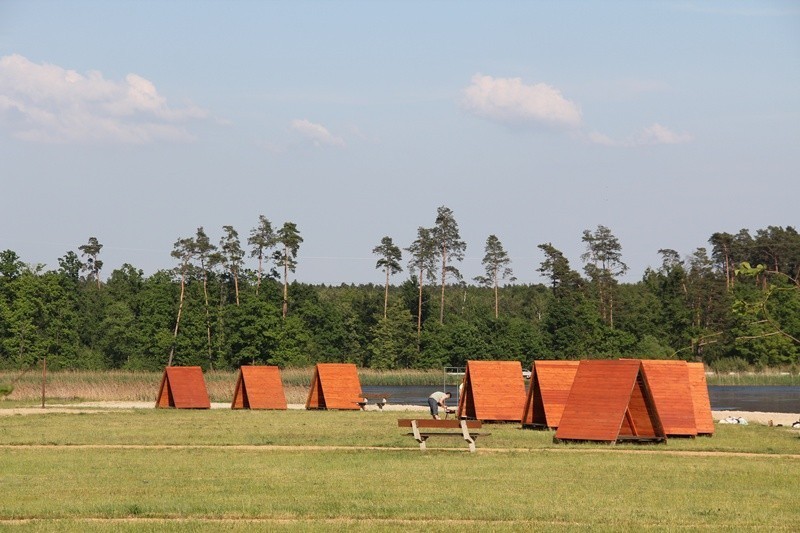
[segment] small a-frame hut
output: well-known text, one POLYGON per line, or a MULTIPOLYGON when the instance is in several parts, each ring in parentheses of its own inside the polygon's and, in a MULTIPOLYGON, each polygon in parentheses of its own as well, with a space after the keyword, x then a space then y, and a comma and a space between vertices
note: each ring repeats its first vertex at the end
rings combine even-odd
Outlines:
POLYGON ((486 421, 496 421, 519 422, 524 408, 526 393, 521 363, 517 361, 468 361, 464 378, 464 390, 460 397, 457 414, 459 418, 470 418, 486 421))
POLYGON ((579 361, 535 361, 532 366, 531 378, 522 418, 522 428, 557 428, 569 395, 579 363, 579 361))
POLYGON ((704 435, 709 436, 713 435, 715 431, 705 371, 703 363, 687 363, 691 393, 693 402, 695 421, 698 435, 704 435))
POLYGON ((197 366, 185 367, 173 367, 166 368, 161 381, 155 407, 160 408, 201 409, 210 409, 210 402, 201 367, 197 366))
POLYGON ((665 441, 666 437, 651 393, 644 378, 641 362, 637 360, 585 360, 580 362, 574 381, 555 436, 555 440, 599 441, 613 443, 626 440, 641 441, 665 441))
POLYGON ((356 365, 348 363, 318 363, 315 368, 306 404, 306 409, 325 409, 356 410, 360 409, 359 402, 363 400, 363 395, 357 370, 356 365))
POLYGON ((666 436, 692 437, 697 435, 693 401, 690 387, 688 367, 686 361, 664 360, 642 360, 644 375, 654 400, 666 436))
POLYGON ((287 403, 279 366, 241 366, 237 381, 231 406, 232 409, 272 409, 283 410, 287 409, 287 403))

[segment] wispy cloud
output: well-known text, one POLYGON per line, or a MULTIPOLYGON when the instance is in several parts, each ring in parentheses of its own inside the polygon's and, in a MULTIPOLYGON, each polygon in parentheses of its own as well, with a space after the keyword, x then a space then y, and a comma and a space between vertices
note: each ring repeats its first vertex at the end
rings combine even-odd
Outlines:
MULTIPOLYGON (((470 84, 463 90, 462 107, 477 116, 508 125, 543 125, 567 131, 575 138, 587 140, 592 143, 613 147, 632 147, 665 144, 679 144, 693 141, 693 135, 686 133, 677 133, 658 123, 654 123, 631 137, 623 140, 614 139, 605 134, 594 131, 587 133, 579 104, 565 98, 559 90, 546 83, 526 84, 519 78, 499 78, 475 73, 470 84)), ((616 93, 623 85, 629 94, 663 91, 667 87, 659 82, 647 80, 628 80, 616 86, 616 93)))
POLYGON ((693 136, 687 133, 677 133, 672 131, 658 123, 655 123, 646 128, 637 136, 636 141, 639 145, 652 144, 681 144, 693 140, 693 136))
POLYGON ((615 140, 604 134, 597 132, 591 132, 586 137, 593 143, 607 146, 626 147, 632 147, 650 145, 673 144, 680 144, 689 142, 693 140, 693 136, 688 133, 677 133, 658 123, 654 123, 630 138, 622 140, 615 140))
POLYGON ((37 64, 18 54, 0 57, 0 111, 5 127, 13 137, 33 142, 78 143, 97 142, 130 143, 140 144, 158 141, 190 141, 194 138, 184 125, 187 120, 207 118, 207 112, 195 106, 171 107, 152 82, 136 74, 128 74, 122 82, 106 79, 99 71, 90 71, 85 74, 50 64, 37 64))
POLYGON ((320 124, 314 123, 306 119, 296 119, 291 122, 291 129, 299 134, 305 139, 310 142, 315 146, 329 146, 343 148, 346 144, 343 138, 332 134, 327 128, 320 124))
POLYGON ((498 78, 476 73, 472 78, 471 83, 463 92, 462 107, 468 111, 478 116, 498 122, 517 125, 528 123, 563 128, 575 128, 581 124, 581 112, 578 106, 565 98, 558 89, 544 83, 537 83, 532 85, 524 84, 520 78, 498 78))

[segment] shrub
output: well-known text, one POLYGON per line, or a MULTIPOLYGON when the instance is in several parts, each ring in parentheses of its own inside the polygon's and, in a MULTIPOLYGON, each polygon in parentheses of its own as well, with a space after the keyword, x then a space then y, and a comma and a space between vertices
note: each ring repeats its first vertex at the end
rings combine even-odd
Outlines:
POLYGON ((718 373, 739 372, 747 371, 749 367, 747 361, 740 357, 733 357, 731 358, 719 359, 715 361, 710 365, 714 371, 718 373))

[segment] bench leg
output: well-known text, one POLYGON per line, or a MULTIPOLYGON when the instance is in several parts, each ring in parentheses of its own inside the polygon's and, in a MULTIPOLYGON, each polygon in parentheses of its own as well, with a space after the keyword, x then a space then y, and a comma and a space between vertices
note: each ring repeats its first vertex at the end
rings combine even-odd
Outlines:
POLYGON ((421 451, 426 451, 426 443, 427 437, 422 437, 417 426, 416 420, 412 420, 412 428, 415 439, 419 442, 421 451))
POLYGON ((471 436, 467 427, 466 420, 461 420, 461 424, 462 435, 464 439, 468 444, 470 452, 476 452, 475 441, 472 436, 471 436))

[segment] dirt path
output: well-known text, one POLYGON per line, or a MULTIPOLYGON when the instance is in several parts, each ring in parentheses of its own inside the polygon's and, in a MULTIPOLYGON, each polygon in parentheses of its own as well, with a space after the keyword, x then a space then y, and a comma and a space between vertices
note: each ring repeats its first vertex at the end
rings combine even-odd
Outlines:
MULTIPOLYGON (((0 416, 23 415, 32 415, 54 413, 97 413, 110 412, 114 410, 147 409, 154 409, 154 402, 130 401, 99 401, 71 404, 53 404, 44 408, 38 407, 21 407, 4 409, 0 402, 0 416)), ((712 417, 716 422, 731 417, 744 419, 749 423, 768 425, 780 425, 789 427, 793 423, 800 420, 800 413, 749 412, 745 411, 712 411, 712 417)), ((427 406, 394 404, 387 404, 382 411, 427 411, 427 406)), ((230 403, 215 402, 211 404, 211 409, 230 409, 230 403)), ((302 404, 289 404, 288 408, 292 410, 302 410, 306 407, 302 404)), ((377 405, 368 405, 365 409, 379 411, 377 405)))
MULTIPOLYGON (((327 526, 339 530, 350 525, 361 528, 372 526, 376 528, 417 531, 424 526, 425 530, 435 530, 443 528, 468 528, 468 530, 490 530, 510 527, 515 530, 543 528, 548 529, 573 529, 590 530, 598 528, 595 522, 585 522, 535 518, 518 520, 451 518, 445 517, 410 519, 406 518, 352 517, 214 517, 198 515, 200 516, 123 517, 26 518, 16 519, 0 519, 0 525, 13 526, 63 524, 67 525, 80 524, 109 526, 131 524, 135 524, 139 527, 158 528, 168 525, 178 524, 184 526, 188 524, 227 526, 246 526, 260 529, 272 526, 288 526, 293 530, 300 526, 305 530, 327 526)), ((678 526, 677 529, 746 530, 760 530, 759 524, 747 523, 737 518, 730 521, 715 519, 713 524, 702 525, 695 523, 678 526)), ((663 529, 663 522, 647 522, 639 521, 636 526, 647 528, 663 529)), ((793 527, 778 527, 773 531, 796 531, 793 527)))
MULTIPOLYGON (((177 445, 165 444, 161 445, 133 444, 0 444, 0 449, 62 449, 91 450, 95 449, 122 450, 196 450, 277 451, 281 452, 306 451, 412 451, 420 453, 417 445, 405 447, 373 446, 305 445, 177 445)), ((542 448, 477 448, 478 453, 488 454, 497 453, 503 454, 514 453, 613 453, 651 455, 665 455, 689 457, 725 457, 748 458, 782 458, 800 460, 800 454, 784 454, 741 452, 675 450, 643 450, 626 449, 610 446, 601 448, 572 448, 564 447, 542 448)), ((439 448, 429 451, 469 453, 467 448, 439 448)))
MULTIPOLYGON (((573 521, 553 520, 507 520, 436 518, 407 519, 401 518, 380 518, 322 517, 318 518, 300 517, 283 518, 275 517, 237 517, 225 518, 201 516, 167 516, 165 517, 125 517, 117 518, 95 517, 0 519, 0 525, 15 526, 43 524, 72 524, 76 523, 99 524, 106 527, 114 525, 133 524, 142 527, 161 527, 165 525, 178 524, 184 525, 189 524, 229 526, 243 525, 260 529, 272 526, 290 526, 293 530, 299 525, 306 529, 324 526, 333 526, 338 530, 349 525, 356 527, 371 526, 401 530, 411 528, 415 531, 422 526, 427 530, 435 530, 444 527, 468 527, 476 530, 507 526, 519 527, 524 525, 532 528, 536 526, 561 528, 566 527, 590 528, 593 524, 573 521)), ((646 527, 659 525, 655 524, 641 524, 646 527)), ((715 527, 722 525, 726 523, 715 522, 715 527)), ((735 525, 742 527, 740 522, 735 525)))

